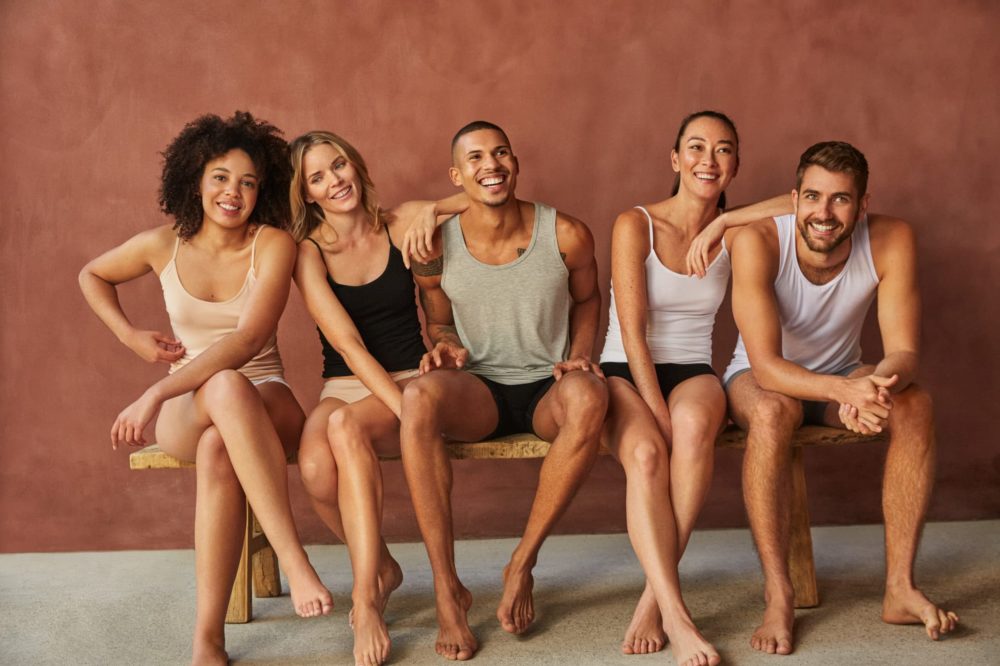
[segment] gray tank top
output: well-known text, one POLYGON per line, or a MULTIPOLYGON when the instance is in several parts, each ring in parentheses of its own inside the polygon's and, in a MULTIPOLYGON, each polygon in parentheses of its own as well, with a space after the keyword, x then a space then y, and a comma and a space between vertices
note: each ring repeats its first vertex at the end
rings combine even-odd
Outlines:
POLYGON ((536 202, 531 241, 526 251, 514 261, 501 265, 489 265, 475 259, 467 249, 458 215, 451 218, 442 225, 443 259, 442 289, 451 301, 456 328, 462 344, 471 353, 467 369, 476 374, 506 385, 525 384, 550 377, 555 363, 566 359, 569 348, 569 317, 571 301, 568 282, 569 272, 559 252, 556 234, 556 210, 536 202))

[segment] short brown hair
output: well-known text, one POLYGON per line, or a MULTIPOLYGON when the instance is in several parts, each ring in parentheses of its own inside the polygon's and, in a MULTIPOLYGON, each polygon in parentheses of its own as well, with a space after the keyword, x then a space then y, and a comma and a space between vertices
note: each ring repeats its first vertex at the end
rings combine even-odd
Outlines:
POLYGON ((864 155, 849 143, 840 141, 819 142, 810 147, 801 155, 796 176, 796 190, 800 190, 804 173, 809 166, 819 166, 831 172, 851 174, 855 182, 858 197, 862 196, 867 192, 868 170, 868 164, 864 155))

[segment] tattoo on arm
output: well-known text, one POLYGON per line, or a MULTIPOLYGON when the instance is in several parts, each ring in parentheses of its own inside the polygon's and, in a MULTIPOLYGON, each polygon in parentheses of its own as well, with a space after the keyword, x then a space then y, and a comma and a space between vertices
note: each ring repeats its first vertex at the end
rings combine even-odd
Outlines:
POLYGON ((412 270, 414 274, 424 277, 430 277, 444 274, 443 273, 443 256, 440 256, 426 263, 412 262, 412 270))

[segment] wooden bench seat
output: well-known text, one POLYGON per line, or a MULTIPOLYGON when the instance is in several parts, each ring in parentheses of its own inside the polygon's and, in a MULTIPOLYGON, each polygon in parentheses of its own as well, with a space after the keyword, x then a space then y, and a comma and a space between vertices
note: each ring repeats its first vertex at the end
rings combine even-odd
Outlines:
MULTIPOLYGON (((815 426, 804 426, 797 431, 793 441, 793 489, 789 565, 797 609, 819 605, 810 529, 803 457, 803 450, 809 447, 880 441, 885 439, 884 435, 869 437, 834 428, 815 426)), ((246 623, 252 618, 252 591, 259 597, 272 597, 282 594, 277 560, 248 503, 243 551, 226 618, 226 623, 246 623)), ((550 444, 530 434, 520 434, 483 442, 446 444, 451 458, 484 460, 542 458, 547 454, 550 444)), ((193 463, 181 461, 163 452, 154 444, 130 454, 130 468, 134 470, 157 469, 173 469, 193 467, 193 463)), ((716 447, 742 449, 746 444, 745 433, 731 425, 717 438, 716 447)), ((383 458, 383 460, 399 460, 398 456, 383 458)), ((601 454, 610 453, 602 447, 601 454)), ((289 463, 296 462, 293 456, 289 463)))

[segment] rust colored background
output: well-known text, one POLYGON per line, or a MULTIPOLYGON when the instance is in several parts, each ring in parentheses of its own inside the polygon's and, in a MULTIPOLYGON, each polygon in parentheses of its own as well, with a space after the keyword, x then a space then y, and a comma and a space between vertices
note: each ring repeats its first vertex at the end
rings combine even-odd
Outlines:
MULTIPOLYGON (((611 221, 624 208, 665 198, 671 183, 669 148, 681 116, 707 106, 732 115, 741 133, 742 169, 729 194, 735 204, 790 190, 798 154, 815 141, 838 138, 859 145, 871 163, 872 210, 904 216, 918 229, 925 331, 922 380, 936 395, 941 449, 931 519, 1000 517, 1000 452, 997 445, 997 300, 1000 197, 998 193, 1000 10, 994 2, 674 2, 649 1, 497 2, 58 2, 6 0, 0 4, 0 209, 2 329, 0 336, 0 552, 191 547, 194 481, 191 471, 129 473, 125 450, 112 454, 107 433, 115 415, 166 370, 145 364, 116 341, 85 306, 75 275, 90 257, 163 220, 156 205, 161 150, 188 120, 208 111, 226 115, 243 108, 282 127, 289 139, 309 129, 330 129, 348 138, 365 154, 384 202, 450 194, 448 141, 458 126, 479 117, 504 125, 522 162, 519 195, 548 202, 588 222, 595 233, 606 305, 611 221)), ((465 537, 517 534, 527 514, 539 463, 456 462, 456 531, 465 537)), ((878 522, 882 446, 814 451, 807 458, 814 523, 878 522)), ((624 531, 624 477, 612 460, 601 460, 558 529, 563 532, 624 531)), ((320 385, 320 350, 313 325, 294 289, 279 332, 289 379, 306 409, 313 407, 320 385)), ((737 452, 722 450, 701 527, 744 525, 737 452)), ((386 535, 395 541, 419 538, 400 466, 386 463, 386 535)), ((159 286, 153 275, 119 290, 127 312, 139 326, 167 327, 159 286)), ((332 541, 308 505, 294 467, 290 473, 295 510, 306 542, 332 541)), ((716 365, 723 367, 736 337, 727 303, 716 331, 716 365)), ((879 355, 878 333, 870 321, 864 342, 870 359, 879 355)))

